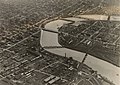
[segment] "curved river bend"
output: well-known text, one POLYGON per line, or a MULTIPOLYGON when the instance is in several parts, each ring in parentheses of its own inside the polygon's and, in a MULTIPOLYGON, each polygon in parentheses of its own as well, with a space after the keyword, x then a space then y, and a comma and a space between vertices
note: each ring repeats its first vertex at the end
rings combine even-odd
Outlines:
MULTIPOLYGON (((110 80, 112 81, 117 85, 119 85, 120 81, 120 68, 113 65, 109 63, 102 60, 96 58, 90 55, 88 55, 87 60, 86 58, 85 64, 97 71, 99 72, 97 73, 99 73, 106 77, 110 80)), ((61 46, 58 42, 58 34, 46 31, 43 31, 42 29, 41 34, 41 38, 40 42, 42 46, 42 47, 49 46, 61 46)), ((72 57, 76 60, 81 62, 85 54, 81 52, 79 52, 65 48, 57 48, 53 49, 44 49, 52 53, 59 55, 64 56, 66 52, 67 57, 72 57)), ((70 20, 75 21, 80 21, 84 19, 69 17, 71 18, 64 18, 66 19, 52 21, 48 23, 45 25, 45 29, 47 29, 52 30, 57 32, 58 30, 57 28, 63 25, 64 24, 70 23, 70 20)))

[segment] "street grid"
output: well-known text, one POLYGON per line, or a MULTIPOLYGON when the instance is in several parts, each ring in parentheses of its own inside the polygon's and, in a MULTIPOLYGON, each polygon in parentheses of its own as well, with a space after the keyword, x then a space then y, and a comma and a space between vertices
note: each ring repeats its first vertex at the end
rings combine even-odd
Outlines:
MULTIPOLYGON (((57 76, 59 74, 55 75, 54 73, 50 73, 43 70, 48 69, 55 64, 56 66, 60 64, 59 68, 61 68, 65 66, 65 68, 67 67, 66 71, 69 72, 66 76, 63 76, 59 81, 55 82, 55 85, 70 85, 73 83, 68 79, 71 78, 72 81, 72 79, 69 74, 73 74, 72 71, 68 70, 70 66, 64 63, 68 59, 64 57, 60 57, 53 54, 51 54, 45 51, 43 53, 41 50, 41 46, 39 42, 40 34, 40 30, 39 26, 42 20, 60 16, 63 17, 70 16, 74 16, 78 14, 86 14, 96 10, 96 9, 100 7, 101 3, 95 3, 95 5, 90 5, 94 3, 93 2, 92 0, 84 0, 86 1, 80 0, 65 0, 67 1, 61 0, 38 0, 40 1, 34 3, 34 1, 28 2, 30 3, 24 3, 13 5, 0 3, 0 8, 4 8, 3 9, 0 20, 0 29, 1 27, 0 34, 0 45, 0 81, 2 81, 8 83, 8 85, 35 85, 45 85, 44 79, 50 76, 51 75, 57 76), (8 5, 12 8, 18 10, 20 10, 20 12, 16 11, 15 12, 9 11, 11 9, 7 8, 8 5), (15 8, 13 7, 16 6, 15 8)), ((75 75, 78 77, 78 81, 76 85, 81 85, 82 81, 86 81, 83 75, 83 79, 79 78, 82 76, 75 75)), ((96 85, 92 81, 88 80, 87 81, 91 83, 87 85, 96 85)), ((94 82, 96 82, 96 77, 92 77, 94 82)), ((98 85, 100 84, 97 81, 97 85, 98 85)), ((73 68, 74 71, 77 68, 73 68)), ((72 61, 77 62, 77 61, 72 60, 72 61)), ((53 68, 53 69, 57 70, 54 68, 53 68)), ((104 2, 103 0, 102 3, 104 2)))

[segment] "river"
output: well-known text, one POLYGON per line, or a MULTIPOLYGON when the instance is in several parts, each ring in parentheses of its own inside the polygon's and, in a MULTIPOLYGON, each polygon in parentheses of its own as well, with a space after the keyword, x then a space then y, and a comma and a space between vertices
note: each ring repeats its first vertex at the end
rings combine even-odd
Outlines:
MULTIPOLYGON (((89 54, 86 60, 85 59, 85 64, 86 64, 90 67, 97 71, 97 72, 103 76, 107 77, 108 79, 112 81, 117 85, 119 85, 120 83, 120 68, 113 65, 109 63, 94 57, 90 55, 89 54)), ((59 55, 64 56, 66 52, 67 57, 72 57, 76 60, 78 61, 82 61, 83 58, 85 54, 81 52, 76 51, 65 48, 53 48, 55 49, 51 48, 53 49, 45 49, 48 51, 52 53, 58 54, 59 55)), ((40 42, 43 47, 46 46, 61 46, 58 42, 58 34, 45 31, 42 30, 41 37, 41 38, 40 42)), ((45 25, 45 29, 53 30, 54 31, 58 31, 58 29, 56 29, 64 24, 69 23, 70 23, 70 21, 60 20, 57 20, 50 22, 45 25)), ((79 18, 73 18, 69 17, 71 18, 64 18, 66 19, 76 21, 81 21, 81 19, 79 18)))

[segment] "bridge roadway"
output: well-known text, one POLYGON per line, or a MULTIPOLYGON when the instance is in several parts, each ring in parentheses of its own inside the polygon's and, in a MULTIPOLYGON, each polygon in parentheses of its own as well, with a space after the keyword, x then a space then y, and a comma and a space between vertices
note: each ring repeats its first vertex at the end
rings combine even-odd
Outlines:
MULTIPOLYGON (((48 23, 44 26, 44 29, 49 30, 55 31, 56 33, 51 32, 49 31, 41 30, 41 36, 40 43, 42 46, 43 47, 47 47, 45 48, 44 49, 50 52, 58 55, 65 56, 65 52, 66 54, 66 56, 69 57, 73 57, 73 59, 74 59, 81 62, 84 56, 84 53, 79 52, 65 48, 58 48, 62 46, 58 43, 58 33, 57 35, 58 30, 57 28, 62 26, 63 24, 72 23, 69 20, 77 21, 80 21, 84 19, 69 17, 71 18, 67 18, 59 20, 52 21, 48 23), (67 19, 68 19, 68 20, 64 20, 67 19), (52 47, 51 49, 49 48, 52 47)), ((99 73, 106 77, 110 80, 111 80, 117 85, 119 85, 120 76, 118 76, 116 75, 118 74, 120 75, 120 68, 117 67, 113 65, 102 60, 96 58, 90 55, 88 55, 87 60, 86 58, 85 64, 89 65, 88 66, 93 68, 93 69, 98 71, 98 73, 99 73)))

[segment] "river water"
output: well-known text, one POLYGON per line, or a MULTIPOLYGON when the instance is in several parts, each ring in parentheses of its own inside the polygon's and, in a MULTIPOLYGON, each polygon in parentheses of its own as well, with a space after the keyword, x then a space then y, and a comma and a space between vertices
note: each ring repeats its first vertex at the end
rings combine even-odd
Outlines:
MULTIPOLYGON (((117 85, 119 85, 120 83, 120 68, 113 65, 109 63, 102 60, 96 58, 90 55, 89 54, 86 60, 85 59, 85 64, 86 64, 90 67, 97 71, 99 71, 97 72, 103 76, 107 77, 108 79, 112 81, 117 85)), ((67 57, 72 57, 76 60, 78 61, 82 61, 83 58, 85 54, 81 52, 76 51, 65 48, 53 48, 55 49, 51 48, 53 49, 45 49, 48 51, 59 55, 64 56, 66 52, 67 57)), ((61 46, 58 42, 58 34, 45 31, 42 31, 41 36, 41 38, 40 42, 43 47, 46 46, 61 46)), ((51 30, 58 31, 58 29, 56 29, 64 24, 69 23, 70 23, 70 21, 60 20, 57 20, 50 22, 45 25, 45 29, 49 29, 51 30)), ((75 21, 79 21, 82 19, 78 18, 64 18, 66 19, 75 21)))

